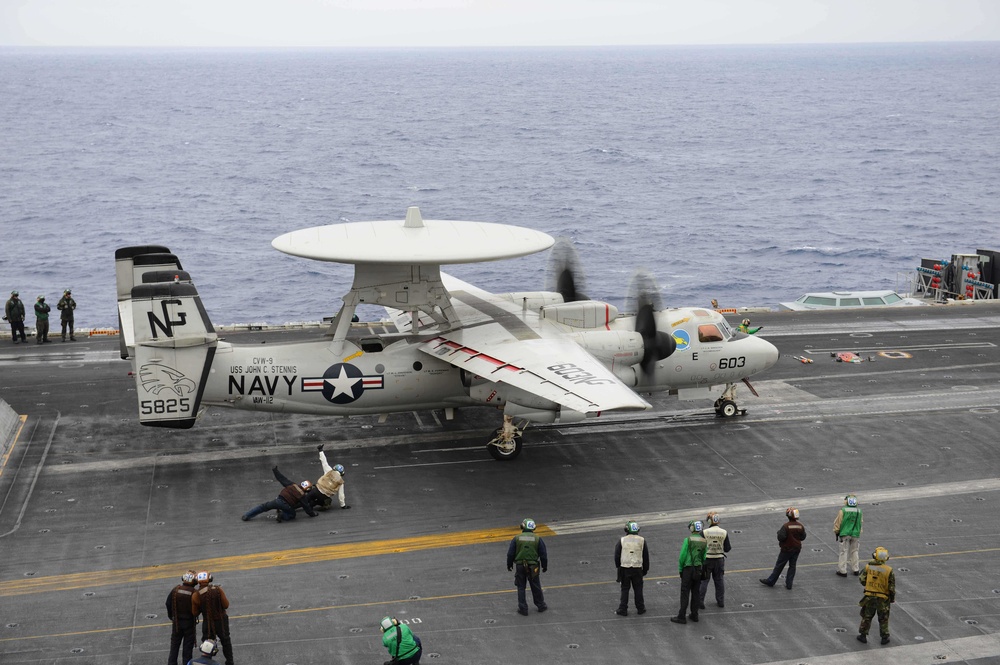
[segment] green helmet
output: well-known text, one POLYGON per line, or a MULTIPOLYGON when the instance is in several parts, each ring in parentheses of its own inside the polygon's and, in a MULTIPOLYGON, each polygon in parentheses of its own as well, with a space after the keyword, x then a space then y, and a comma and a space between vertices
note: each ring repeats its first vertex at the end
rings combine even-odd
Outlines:
POLYGON ((703 529, 703 522, 700 520, 694 520, 689 523, 689 530, 693 533, 702 533, 703 529))
POLYGON ((640 530, 638 523, 634 521, 629 521, 625 526, 625 532, 631 534, 637 534, 640 530))
POLYGON ((521 523, 522 530, 530 531, 534 531, 536 528, 536 524, 534 520, 530 518, 525 518, 521 523))

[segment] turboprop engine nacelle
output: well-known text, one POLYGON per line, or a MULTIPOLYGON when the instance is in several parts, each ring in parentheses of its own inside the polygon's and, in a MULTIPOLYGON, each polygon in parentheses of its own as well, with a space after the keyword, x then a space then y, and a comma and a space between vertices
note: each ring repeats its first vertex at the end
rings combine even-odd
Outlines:
POLYGON ((504 415, 522 419, 537 423, 568 423, 579 422, 586 419, 586 414, 556 405, 554 410, 542 409, 535 409, 508 401, 504 409, 504 415))
POLYGON ((577 328, 598 328, 609 325, 618 315, 618 309, 609 303, 589 300, 547 305, 541 308, 539 312, 541 318, 555 321, 559 323, 577 328))
POLYGON ((546 306, 563 303, 563 297, 557 292, 515 292, 497 295, 501 298, 532 311, 537 311, 541 308, 546 306))
POLYGON ((611 366, 614 372, 619 368, 636 364, 641 361, 644 351, 644 342, 641 334, 635 331, 621 330, 595 330, 568 334, 571 339, 600 361, 611 366))

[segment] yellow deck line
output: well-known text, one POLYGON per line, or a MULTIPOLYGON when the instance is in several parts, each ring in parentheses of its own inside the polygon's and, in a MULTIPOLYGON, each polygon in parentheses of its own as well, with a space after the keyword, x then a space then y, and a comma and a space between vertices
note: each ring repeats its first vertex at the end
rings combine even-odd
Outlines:
MULTIPOLYGON (((396 539, 370 541, 291 549, 122 569, 110 571, 91 571, 0 582, 0 597, 77 589, 165 579, 177 577, 188 569, 222 572, 240 571, 305 564, 344 559, 405 553, 433 549, 494 543, 508 541, 521 531, 517 528, 499 528, 439 534, 396 539)), ((544 525, 538 525, 535 533, 545 537, 552 536, 556 533, 544 525)))
MULTIPOLYGON (((233 621, 306 613, 325 612, 386 605, 398 606, 399 604, 432 602, 515 593, 515 589, 505 588, 414 598, 404 598, 308 607, 228 616, 233 621)), ((166 621, 153 624, 129 625, 67 632, 0 638, 0 643, 44 639, 60 638, 144 629, 169 627, 171 624, 166 621)), ((908 555, 893 557, 893 559, 917 559, 944 556, 967 555, 998 552, 1000 548, 980 548, 978 549, 908 555)), ((574 589, 597 586, 618 585, 618 582, 611 580, 573 582, 546 586, 546 591, 574 589)), ((749 574, 754 575, 771 570, 772 565, 764 567, 735 569, 726 571, 727 575, 749 574)), ((819 568, 836 566, 835 560, 805 564, 799 564, 798 568, 819 568)), ((677 580, 677 575, 646 576, 646 582, 662 580, 677 580)))

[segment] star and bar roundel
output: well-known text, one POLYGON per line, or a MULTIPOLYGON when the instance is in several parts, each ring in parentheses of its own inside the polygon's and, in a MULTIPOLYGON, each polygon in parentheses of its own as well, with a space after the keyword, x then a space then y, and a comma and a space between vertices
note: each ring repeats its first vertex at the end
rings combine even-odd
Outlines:
POLYGON ((384 380, 382 375, 364 375, 360 369, 350 363, 337 363, 329 367, 321 377, 315 378, 302 377, 300 386, 303 393, 321 391, 325 399, 336 404, 347 404, 353 402, 361 397, 365 390, 380 389, 384 388, 384 380))

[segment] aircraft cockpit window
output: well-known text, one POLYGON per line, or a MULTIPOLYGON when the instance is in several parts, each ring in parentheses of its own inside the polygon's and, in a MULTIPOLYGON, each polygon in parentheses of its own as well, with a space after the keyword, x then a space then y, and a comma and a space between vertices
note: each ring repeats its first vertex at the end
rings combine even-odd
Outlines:
POLYGON ((725 339, 717 326, 713 324, 705 324, 698 327, 699 342, 720 342, 725 339))
POLYGON ((696 317, 703 318, 712 316, 714 314, 702 309, 698 309, 693 312, 696 317))
POLYGON ((849 306, 853 307, 862 305, 861 304, 860 298, 853 297, 855 298, 841 298, 839 306, 844 307, 849 306))
POLYGON ((902 299, 898 294, 894 293, 890 293, 885 296, 885 304, 892 304, 901 301, 902 299))
POLYGON ((363 352, 370 353, 375 353, 383 351, 383 345, 381 339, 377 338, 362 338, 360 345, 363 352))
POLYGON ((724 318, 719 324, 720 328, 721 328, 726 339, 731 339, 735 335, 735 331, 724 318))
POLYGON ((835 307, 837 305, 837 301, 835 298, 819 296, 806 296, 804 300, 799 299, 806 304, 835 307))
POLYGON ((885 304, 881 297, 865 297, 861 300, 863 300, 864 305, 869 306, 880 306, 885 304))

